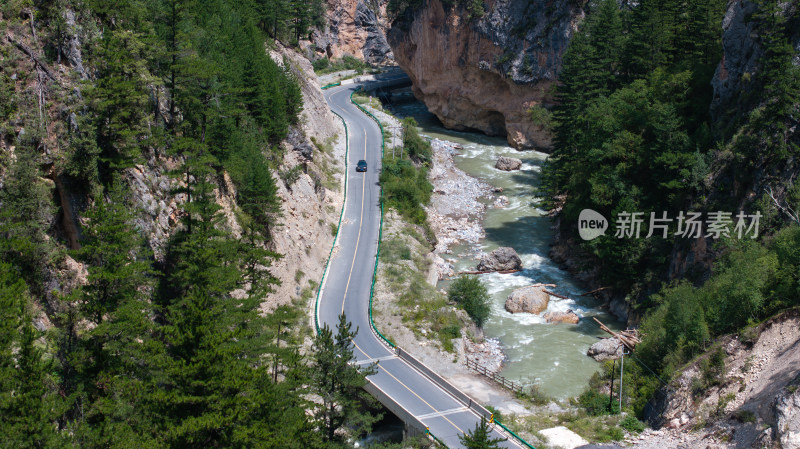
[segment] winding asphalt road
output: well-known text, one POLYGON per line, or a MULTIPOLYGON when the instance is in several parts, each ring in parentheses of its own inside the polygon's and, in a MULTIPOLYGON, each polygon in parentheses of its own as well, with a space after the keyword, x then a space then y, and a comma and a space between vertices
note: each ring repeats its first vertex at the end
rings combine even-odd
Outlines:
MULTIPOLYGON (((377 249, 380 222, 379 187, 378 182, 381 160, 381 133, 377 124, 350 102, 350 94, 357 86, 349 85, 331 88, 325 91, 325 97, 331 109, 343 117, 349 130, 349 142, 347 198, 336 250, 330 263, 318 309, 319 322, 335 329, 340 314, 345 313, 348 319, 359 332, 354 340, 356 357, 359 364, 377 363, 377 373, 368 378, 372 389, 382 393, 376 395, 391 410, 400 411, 413 416, 449 447, 454 449, 463 447, 458 436, 472 430, 480 420, 480 415, 466 403, 447 391, 418 369, 413 367, 372 332, 368 314, 371 284, 377 249), (360 158, 368 162, 367 173, 355 172, 355 164, 360 158)), ((508 439, 501 443, 502 447, 524 449, 517 441, 495 428, 492 437, 508 439)))

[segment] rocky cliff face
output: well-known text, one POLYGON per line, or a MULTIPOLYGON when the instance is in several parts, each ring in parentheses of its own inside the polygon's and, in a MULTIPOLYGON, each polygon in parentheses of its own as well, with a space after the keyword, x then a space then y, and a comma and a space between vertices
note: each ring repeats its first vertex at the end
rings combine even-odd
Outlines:
POLYGON ((313 33, 312 40, 317 56, 326 56, 330 58, 339 58, 345 55, 349 55, 373 64, 381 64, 393 61, 393 56, 385 35, 388 24, 386 13, 387 0, 328 0, 327 24, 323 30, 318 30, 313 33))
POLYGON ((538 105, 547 106, 551 103, 562 57, 578 21, 584 14, 575 1, 519 0, 497 0, 488 2, 488 10, 479 18, 470 18, 470 12, 460 6, 445 7, 440 0, 431 0, 415 11, 408 9, 393 22, 387 37, 397 62, 411 77, 415 94, 449 129, 475 129, 490 135, 505 135, 512 146, 522 149, 535 148, 546 150, 551 147, 551 135, 530 119, 529 108, 538 105))
POLYGON ((759 67, 759 60, 763 53, 755 38, 755 22, 746 19, 756 11, 756 5, 748 1, 735 1, 730 3, 722 22, 723 34, 723 57, 718 66, 711 84, 714 90, 714 94, 710 110, 715 123, 728 122, 734 119, 736 111, 745 106, 740 104, 744 98, 741 94, 759 67))
MULTIPOLYGON (((760 43, 760 34, 759 23, 752 17, 759 9, 754 2, 747 0, 730 1, 722 22, 722 32, 723 56, 717 68, 711 83, 714 93, 710 111, 713 119, 721 130, 728 131, 742 115, 752 109, 760 99, 758 95, 750 95, 763 87, 758 80, 758 73, 761 68, 764 51, 760 43)), ((800 65, 800 30, 795 27, 790 33, 790 39, 795 50, 795 55, 792 62, 796 66, 800 65)), ((796 7, 787 2, 783 7, 783 15, 791 21, 796 22, 796 7)))

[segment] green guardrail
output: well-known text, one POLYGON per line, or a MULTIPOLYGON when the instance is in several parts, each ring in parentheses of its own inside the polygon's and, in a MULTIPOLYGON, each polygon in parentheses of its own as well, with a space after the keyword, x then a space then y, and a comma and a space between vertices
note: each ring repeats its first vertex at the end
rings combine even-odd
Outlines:
POLYGON ((332 87, 340 86, 341 84, 341 82, 337 82, 335 83, 331 83, 320 88, 323 90, 325 90, 332 87))
MULTIPOLYGON (((380 254, 380 250, 382 238, 382 232, 384 217, 384 207, 382 197, 381 199, 381 216, 379 230, 378 244, 370 292, 369 308, 368 312, 371 326, 377 335, 392 348, 396 348, 396 345, 392 342, 379 331, 373 320, 373 309, 374 289, 377 278, 378 267, 380 254)), ((350 99, 351 103, 357 106, 357 108, 370 117, 378 124, 381 132, 381 148, 382 146, 381 158, 383 158, 385 151, 385 143, 384 130, 379 119, 359 104, 353 101, 353 95, 361 88, 359 87, 351 92, 350 99)))
POLYGON ((435 442, 436 442, 444 448, 447 449, 449 449, 449 447, 442 441, 432 433, 430 431, 427 427, 426 430, 426 434, 433 438, 435 442))
POLYGON ((316 299, 314 313, 314 317, 315 327, 318 335, 320 333, 320 329, 318 317, 319 301, 321 293, 323 289, 325 278, 332 255, 334 249, 337 242, 338 236, 341 230, 341 224, 343 216, 345 210, 347 190, 348 174, 347 164, 349 148, 349 138, 348 129, 345 121, 342 116, 332 110, 330 111, 342 120, 345 130, 345 140, 346 148, 344 160, 344 167, 345 165, 344 177, 343 205, 341 210, 336 232, 323 273, 316 299))
POLYGON ((522 438, 502 424, 501 422, 494 420, 494 422, 515 438, 516 438, 518 442, 519 442, 526 447, 530 449, 536 449, 535 447, 530 444, 522 438))
MULTIPOLYGON (((383 217, 384 215, 383 202, 381 198, 381 219, 379 231, 378 249, 377 253, 372 285, 370 293, 369 316, 371 324, 376 333, 393 348, 397 347, 379 332, 373 320, 372 313, 374 286, 376 281, 378 264, 380 253, 380 244, 382 239, 383 217)), ((352 92, 350 96, 350 101, 358 107, 363 112, 373 119, 380 126, 382 141, 382 157, 384 156, 385 150, 385 144, 384 131, 382 124, 378 118, 365 108, 353 100, 353 94, 360 90, 360 86, 352 92)), ((530 449, 536 448, 498 421, 493 421, 496 423, 523 445, 530 449)), ((447 446, 427 429, 427 433, 437 442, 447 449, 447 446)))

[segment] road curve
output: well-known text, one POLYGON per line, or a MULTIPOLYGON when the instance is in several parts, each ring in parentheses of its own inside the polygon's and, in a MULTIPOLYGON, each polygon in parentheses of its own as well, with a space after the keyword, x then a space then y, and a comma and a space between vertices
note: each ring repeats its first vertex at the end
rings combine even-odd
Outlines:
MULTIPOLYGON (((340 314, 344 313, 359 331, 354 341, 356 357, 359 363, 378 362, 377 373, 368 378, 373 388, 381 391, 403 410, 417 419, 450 448, 463 448, 458 436, 472 430, 480 420, 478 413, 406 361, 372 332, 369 319, 370 290, 378 244, 380 220, 379 189, 378 181, 381 162, 381 132, 377 124, 350 102, 350 96, 356 85, 334 87, 325 91, 325 97, 330 107, 345 120, 349 133, 349 153, 346 168, 348 175, 346 205, 339 232, 337 247, 330 261, 318 307, 319 322, 335 329, 340 314), (367 160, 368 170, 364 173, 355 171, 355 163, 361 159, 367 160)), ((493 437, 507 439, 501 443, 502 447, 525 449, 518 442, 499 429, 493 429, 493 437)))

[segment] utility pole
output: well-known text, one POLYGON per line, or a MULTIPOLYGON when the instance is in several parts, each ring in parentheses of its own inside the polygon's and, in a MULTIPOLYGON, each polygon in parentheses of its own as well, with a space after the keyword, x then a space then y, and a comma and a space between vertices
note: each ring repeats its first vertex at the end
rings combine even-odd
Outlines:
POLYGON ((623 346, 623 351, 621 357, 620 379, 619 396, 620 411, 621 409, 622 411, 623 387, 624 364, 624 362, 625 348, 623 346))

